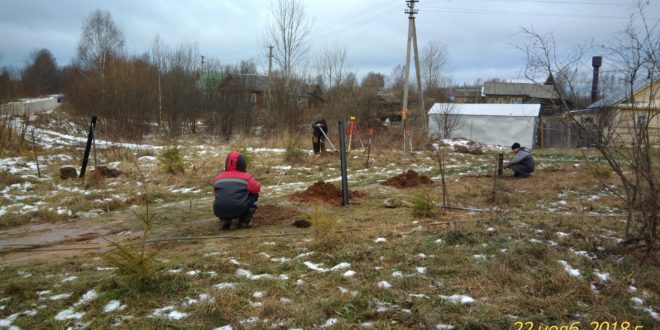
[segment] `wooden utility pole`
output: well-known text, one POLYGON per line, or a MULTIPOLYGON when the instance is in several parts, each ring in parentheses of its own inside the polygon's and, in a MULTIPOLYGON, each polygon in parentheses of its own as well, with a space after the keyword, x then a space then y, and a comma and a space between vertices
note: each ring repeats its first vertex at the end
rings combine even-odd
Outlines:
POLYGON ((272 99, 272 90, 271 92, 272 86, 272 76, 271 78, 272 70, 273 50, 273 46, 271 45, 267 47, 269 48, 268 62, 268 88, 267 92, 268 92, 267 98, 268 96, 267 105, 268 111, 270 114, 272 99))
POLYGON ((272 50, 273 52, 273 46, 271 45, 272 46, 268 46, 269 50, 268 61, 268 75, 270 78, 272 71, 272 63, 273 55, 272 50))

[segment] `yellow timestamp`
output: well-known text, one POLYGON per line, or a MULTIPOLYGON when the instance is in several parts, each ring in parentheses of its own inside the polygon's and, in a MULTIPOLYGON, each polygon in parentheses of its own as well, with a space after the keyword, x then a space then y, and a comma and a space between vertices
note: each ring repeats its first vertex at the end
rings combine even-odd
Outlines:
POLYGON ((607 321, 599 322, 590 322, 588 327, 581 327, 580 321, 575 321, 568 325, 554 325, 536 324, 530 321, 524 322, 519 321, 514 323, 514 327, 517 330, 578 330, 582 329, 599 330, 642 330, 644 326, 634 325, 630 322, 626 321, 622 322, 611 322, 607 321))

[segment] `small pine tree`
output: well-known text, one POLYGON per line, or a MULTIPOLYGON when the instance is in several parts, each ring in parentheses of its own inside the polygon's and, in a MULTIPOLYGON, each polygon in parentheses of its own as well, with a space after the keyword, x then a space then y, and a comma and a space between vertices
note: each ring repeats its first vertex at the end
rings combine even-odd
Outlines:
POLYGON ((412 202, 412 208, 413 216, 420 218, 427 218, 433 216, 436 208, 434 195, 433 196, 430 188, 424 187, 417 192, 413 197, 412 202))
POLYGON ((164 149, 161 153, 159 158, 162 169, 166 172, 172 174, 181 174, 185 172, 185 162, 182 154, 180 149, 176 146, 170 148, 164 149))

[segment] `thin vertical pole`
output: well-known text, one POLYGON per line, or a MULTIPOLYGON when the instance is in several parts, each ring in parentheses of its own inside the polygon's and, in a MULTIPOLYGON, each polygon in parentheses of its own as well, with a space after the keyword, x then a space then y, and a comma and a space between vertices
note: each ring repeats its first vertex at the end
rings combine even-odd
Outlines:
POLYGON ((342 187, 342 206, 348 206, 349 204, 348 186, 347 173, 346 147, 345 134, 345 126, 346 124, 343 120, 338 122, 339 126, 340 146, 341 173, 342 187))
POLYGON ((94 129, 96 124, 97 118, 96 116, 93 116, 91 120, 86 146, 82 162, 82 165, 80 173, 79 178, 83 178, 85 174, 92 144, 92 142, 94 138, 94 129))

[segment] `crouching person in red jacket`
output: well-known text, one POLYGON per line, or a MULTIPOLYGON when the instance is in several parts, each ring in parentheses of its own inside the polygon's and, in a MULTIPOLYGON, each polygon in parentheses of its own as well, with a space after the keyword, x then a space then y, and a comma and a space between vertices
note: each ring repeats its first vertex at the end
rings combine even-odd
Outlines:
POLYGON ((238 218, 239 220, 239 229, 250 228, 252 217, 256 210, 257 206, 258 194, 260 190, 260 185, 246 170, 246 161, 238 151, 231 151, 227 157, 225 164, 225 170, 221 172, 216 176, 213 190, 215 197, 213 207, 214 213, 222 222, 222 229, 226 230, 230 229, 232 220, 238 218))

